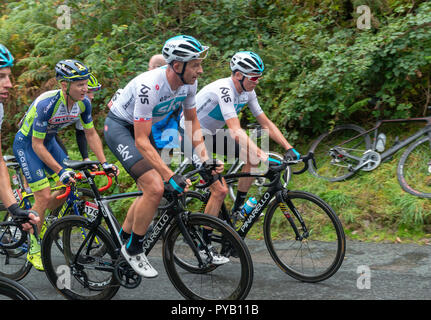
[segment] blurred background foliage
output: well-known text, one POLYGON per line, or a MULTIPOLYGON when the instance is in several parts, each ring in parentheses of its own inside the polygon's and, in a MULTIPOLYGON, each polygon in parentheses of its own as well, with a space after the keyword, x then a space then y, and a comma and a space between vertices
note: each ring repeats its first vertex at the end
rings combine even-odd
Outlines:
MULTIPOLYGON (((105 106, 117 89, 123 86, 136 75, 147 70, 149 57, 160 52, 166 39, 179 34, 191 35, 211 47, 209 56, 203 63, 204 73, 199 80, 199 89, 216 79, 230 76, 229 59, 238 50, 253 50, 263 58, 265 65, 264 76, 256 90, 262 107, 300 152, 305 153, 308 145, 317 135, 339 122, 355 122, 370 128, 370 122, 379 116, 394 118, 424 115, 431 104, 431 1, 418 0, 144 0, 115 1, 111 0, 42 0, 24 0, 0 2, 0 41, 11 50, 16 60, 13 70, 14 89, 10 101, 5 108, 5 120, 2 127, 3 153, 11 153, 11 146, 19 121, 32 101, 42 92, 58 87, 54 77, 54 66, 60 59, 77 58, 91 67, 104 88, 93 99, 93 113, 97 130, 102 136, 104 119, 109 109, 105 106), (360 29, 357 24, 363 13, 356 11, 360 5, 367 5, 372 13, 370 29, 360 29), (64 22, 62 5, 70 7, 70 28, 58 28, 64 22), (378 98, 382 100, 381 108, 377 111, 374 102, 378 98)), ((418 236, 428 239, 431 233, 429 209, 431 205, 427 199, 420 199, 403 193, 396 180, 394 159, 372 174, 361 175, 355 180, 337 184, 326 183, 306 175, 294 178, 292 186, 317 193, 332 205, 341 217, 349 237, 370 238, 376 240, 389 228, 393 238, 418 236)), ((121 174, 113 192, 133 190, 137 187, 128 175, 121 174)), ((70 158, 79 158, 73 130, 65 131, 63 138, 70 149, 70 158)), ((116 203, 113 211, 123 216, 129 206, 116 203)), ((254 120, 247 111, 240 117, 243 124, 254 120)), ((107 159, 120 165, 106 147, 107 159)))
MULTIPOLYGON (((339 121, 368 121, 377 114, 369 100, 373 97, 382 98, 384 115, 388 117, 404 117, 422 115, 431 101, 430 83, 431 67, 431 2, 416 0, 295 0, 291 1, 277 0, 138 0, 120 1, 106 0, 66 1, 44 0, 21 0, 0 4, 0 41, 12 51, 17 61, 13 71, 15 83, 14 96, 7 111, 13 121, 3 128, 14 133, 16 124, 34 98, 43 91, 56 87, 53 69, 56 62, 65 58, 77 58, 91 66, 105 89, 95 98, 97 127, 101 128, 107 110, 105 106, 116 89, 123 86, 135 75, 146 70, 148 60, 153 54, 160 53, 164 41, 175 34, 190 34, 211 47, 209 59, 204 62, 204 73, 199 82, 200 87, 218 78, 229 76, 228 61, 236 50, 254 50, 261 56, 265 63, 265 76, 257 89, 261 106, 291 140, 313 137, 339 121), (365 30, 356 27, 360 15, 356 10, 359 5, 369 5, 371 12, 371 29, 365 30), (61 5, 68 5, 71 15, 71 28, 61 30, 57 26, 62 17, 61 5)), ((251 116, 246 114, 241 121, 247 122, 251 116)))

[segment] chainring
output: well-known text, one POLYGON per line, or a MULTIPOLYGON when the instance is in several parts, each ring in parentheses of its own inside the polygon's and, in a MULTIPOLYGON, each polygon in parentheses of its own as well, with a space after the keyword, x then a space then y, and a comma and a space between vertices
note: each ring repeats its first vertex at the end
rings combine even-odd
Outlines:
POLYGON ((359 166, 361 166, 361 170, 366 171, 371 171, 378 167, 380 165, 381 161, 381 155, 377 152, 371 150, 367 150, 363 155, 360 161, 359 166), (365 162, 366 164, 362 166, 365 162))
POLYGON ((122 286, 129 289, 133 289, 139 286, 142 280, 142 277, 136 273, 126 260, 124 258, 120 258, 117 262, 115 266, 114 273, 113 273, 115 278, 117 279, 121 286, 122 286))

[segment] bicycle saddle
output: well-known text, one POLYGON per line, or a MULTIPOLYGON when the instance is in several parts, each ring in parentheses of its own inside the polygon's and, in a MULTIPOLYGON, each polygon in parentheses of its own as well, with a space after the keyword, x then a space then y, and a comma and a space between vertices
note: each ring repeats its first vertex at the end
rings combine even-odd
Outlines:
POLYGON ((98 161, 87 161, 69 160, 64 160, 63 162, 66 167, 76 170, 83 170, 87 169, 88 170, 92 169, 94 165, 98 165, 97 166, 101 163, 98 161))

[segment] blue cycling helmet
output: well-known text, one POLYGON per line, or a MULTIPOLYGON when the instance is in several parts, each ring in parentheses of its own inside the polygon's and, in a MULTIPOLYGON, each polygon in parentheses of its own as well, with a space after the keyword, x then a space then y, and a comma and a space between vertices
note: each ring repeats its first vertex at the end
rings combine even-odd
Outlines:
POLYGON ((14 65, 13 64, 14 59, 11 53, 10 52, 4 45, 0 44, 0 68, 10 67, 14 65))
POLYGON ((169 39, 166 41, 162 50, 162 53, 167 63, 171 63, 172 61, 176 61, 187 62, 191 60, 198 59, 205 59, 208 52, 209 46, 202 46, 198 40, 191 36, 184 35, 180 35, 169 39))
POLYGON ((57 80, 61 80, 71 82, 81 80, 88 80, 91 75, 91 71, 81 62, 77 60, 67 59, 69 60, 62 60, 57 63, 55 67, 56 77, 57 80))
POLYGON ((233 72, 239 71, 244 74, 248 74, 252 73, 261 75, 264 70, 264 64, 261 58, 256 53, 249 51, 240 51, 235 54, 232 58, 230 62, 230 67, 233 72))

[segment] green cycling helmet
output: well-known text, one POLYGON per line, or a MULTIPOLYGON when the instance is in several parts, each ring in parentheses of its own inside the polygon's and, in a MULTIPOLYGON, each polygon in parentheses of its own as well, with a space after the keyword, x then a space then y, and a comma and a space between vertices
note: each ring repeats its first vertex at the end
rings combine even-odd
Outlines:
POLYGON ((92 92, 99 91, 101 88, 102 87, 95 76, 91 74, 88 80, 88 91, 92 92))

